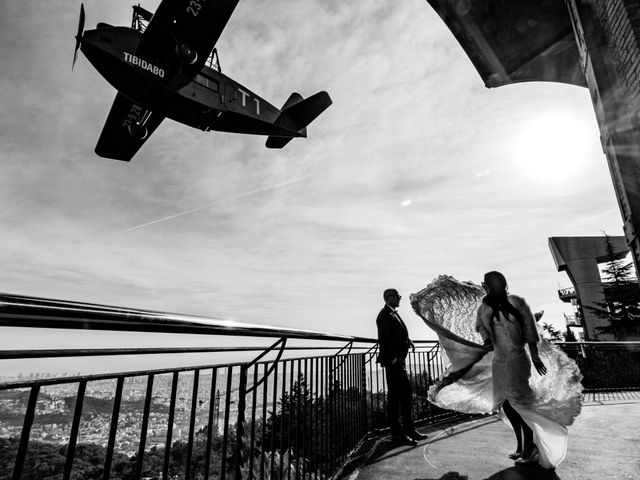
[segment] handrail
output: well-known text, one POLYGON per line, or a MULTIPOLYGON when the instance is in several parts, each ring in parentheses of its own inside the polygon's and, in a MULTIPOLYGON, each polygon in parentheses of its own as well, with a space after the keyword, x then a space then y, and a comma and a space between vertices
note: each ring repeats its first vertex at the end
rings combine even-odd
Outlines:
POLYGON ((618 346, 621 345, 636 345, 640 346, 640 341, 576 341, 570 342, 562 341, 560 342, 553 342, 554 344, 559 345, 570 345, 568 346, 574 345, 578 346, 589 345, 599 345, 597 346, 610 345, 618 346))
POLYGON ((6 294, 0 293, 0 326, 36 328, 48 328, 142 332, 223 335, 254 337, 286 337, 290 339, 345 341, 364 343, 376 343, 378 339, 280 327, 244 323, 217 318, 169 313, 103 305, 6 294))
MULTIPOLYGON (((254 346, 252 347, 194 347, 134 348, 80 349, 32 349, 26 350, 20 349, 0 350, 0 360, 13 359, 46 358, 69 357, 108 356, 135 355, 160 354, 191 353, 226 353, 249 352, 261 352, 265 350, 265 346, 254 346)), ((288 346, 285 350, 299 350, 304 351, 327 350, 336 350, 335 346, 315 346, 288 346)), ((362 347, 354 347, 355 350, 363 350, 367 351, 375 347, 360 346, 362 347)))
POLYGON ((576 290, 575 287, 566 287, 568 288, 564 288, 558 289, 558 293, 561 295, 574 295, 576 294, 576 290))

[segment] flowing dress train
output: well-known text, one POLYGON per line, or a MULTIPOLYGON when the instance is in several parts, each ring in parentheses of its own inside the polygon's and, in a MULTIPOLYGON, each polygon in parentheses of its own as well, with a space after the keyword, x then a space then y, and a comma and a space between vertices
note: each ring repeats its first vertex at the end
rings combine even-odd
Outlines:
MULTIPOLYGON (((481 302, 484 292, 480 286, 469 282, 461 282, 449 276, 440 276, 420 292, 410 295, 413 309, 438 335, 447 369, 443 378, 430 388, 429 400, 437 406, 466 413, 494 413, 500 411, 503 401, 507 399, 532 430, 539 455, 536 460, 543 468, 554 468, 565 459, 568 437, 567 426, 572 424, 581 409, 582 397, 581 375, 575 362, 556 346, 543 339, 538 342, 539 355, 547 368, 547 375, 541 376, 534 370, 525 343, 539 338, 535 321, 523 299, 510 295, 509 300, 524 316, 521 322, 501 316, 497 319, 487 314, 481 302), (490 338, 494 346, 493 352, 481 344, 485 338, 490 338)), ((505 416, 500 414, 501 419, 510 426, 505 416)))

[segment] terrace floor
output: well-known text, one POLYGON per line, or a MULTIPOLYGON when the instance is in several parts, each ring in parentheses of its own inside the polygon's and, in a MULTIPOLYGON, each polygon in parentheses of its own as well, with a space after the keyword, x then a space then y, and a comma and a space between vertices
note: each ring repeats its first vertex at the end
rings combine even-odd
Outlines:
POLYGON ((418 429, 430 437, 414 447, 393 445, 386 437, 371 440, 355 455, 342 476, 344 480, 383 480, 387 479, 430 480, 640 480, 640 392, 592 393, 586 395, 581 414, 569 429, 569 446, 565 461, 555 471, 549 471, 533 466, 517 466, 506 456, 515 448, 515 439, 510 429, 494 416, 480 418, 450 426, 433 426, 418 429))

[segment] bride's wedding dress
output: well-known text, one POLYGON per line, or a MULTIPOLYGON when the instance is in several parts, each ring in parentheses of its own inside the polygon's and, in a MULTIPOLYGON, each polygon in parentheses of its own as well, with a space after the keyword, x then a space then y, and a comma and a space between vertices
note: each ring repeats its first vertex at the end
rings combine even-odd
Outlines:
MULTIPOLYGON (((532 429, 539 454, 537 461, 543 468, 554 468, 565 459, 568 435, 567 426, 572 424, 576 416, 580 413, 582 397, 581 375, 575 362, 556 346, 543 339, 538 342, 539 355, 547 369, 547 374, 541 377, 530 363, 528 348, 508 349, 509 343, 514 334, 513 328, 520 328, 516 323, 507 321, 493 331, 496 351, 489 351, 476 329, 476 315, 485 291, 478 285, 468 282, 461 282, 449 276, 440 276, 420 292, 411 295, 411 303, 414 310, 438 335, 447 369, 444 378, 429 390, 430 401, 440 407, 467 413, 493 413, 499 410, 505 398, 532 429)), ((502 414, 501 419, 511 426, 502 414)))

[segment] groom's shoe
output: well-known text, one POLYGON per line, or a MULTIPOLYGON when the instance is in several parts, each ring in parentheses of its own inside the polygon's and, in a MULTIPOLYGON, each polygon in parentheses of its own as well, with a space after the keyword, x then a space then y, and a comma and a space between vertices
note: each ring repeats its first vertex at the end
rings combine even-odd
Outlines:
POLYGON ((407 436, 416 441, 423 440, 427 438, 428 438, 426 434, 422 434, 414 430, 413 432, 409 432, 407 435, 407 436))
POLYGON ((396 435, 392 435, 392 441, 399 444, 404 445, 409 445, 413 446, 417 445, 417 441, 404 434, 398 434, 396 435))

